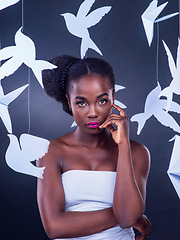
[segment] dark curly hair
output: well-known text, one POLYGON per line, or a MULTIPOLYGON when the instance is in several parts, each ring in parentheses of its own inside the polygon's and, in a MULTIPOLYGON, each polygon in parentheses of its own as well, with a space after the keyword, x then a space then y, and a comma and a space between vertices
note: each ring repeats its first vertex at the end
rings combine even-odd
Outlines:
POLYGON ((76 81, 83 76, 90 74, 95 74, 99 75, 103 77, 107 77, 109 80, 110 87, 114 90, 115 83, 113 71, 111 66, 105 61, 101 59, 93 58, 87 58, 81 59, 66 55, 56 57, 49 61, 58 67, 51 70, 42 70, 42 76, 44 88, 47 94, 52 97, 56 99, 56 101, 61 102, 63 106, 63 110, 69 114, 72 115, 71 109, 69 109, 69 105, 66 96, 69 92, 70 81, 76 81))

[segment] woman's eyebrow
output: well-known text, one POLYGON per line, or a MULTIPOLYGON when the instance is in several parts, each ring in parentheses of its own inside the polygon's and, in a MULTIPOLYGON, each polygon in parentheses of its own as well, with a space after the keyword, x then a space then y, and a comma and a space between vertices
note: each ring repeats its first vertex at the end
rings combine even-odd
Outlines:
MULTIPOLYGON (((82 100, 86 100, 88 99, 82 96, 77 96, 76 95, 75 100, 78 99, 82 100)), ((104 96, 110 96, 106 93, 103 93, 101 94, 96 97, 98 99, 104 96)))
POLYGON ((85 99, 87 98, 80 96, 76 96, 75 99, 87 100, 85 99))
POLYGON ((98 97, 97 95, 97 99, 98 99, 104 96, 110 96, 106 93, 104 93, 100 94, 98 97))

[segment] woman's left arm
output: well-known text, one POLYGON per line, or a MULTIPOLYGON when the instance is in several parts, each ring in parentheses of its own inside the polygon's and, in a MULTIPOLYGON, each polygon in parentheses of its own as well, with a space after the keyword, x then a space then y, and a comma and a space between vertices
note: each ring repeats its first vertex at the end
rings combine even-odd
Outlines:
POLYGON ((134 225, 144 212, 145 207, 146 189, 146 183, 149 171, 150 161, 150 156, 147 148, 136 142, 129 140, 129 123, 124 110, 117 106, 113 105, 120 113, 120 115, 116 114, 111 114, 106 120, 100 127, 103 128, 107 127, 111 133, 114 140, 117 143, 119 151, 118 155, 117 170, 115 187, 114 192, 113 206, 114 214, 120 226, 124 228, 130 227, 134 225), (116 130, 112 124, 116 124, 117 128, 116 130))

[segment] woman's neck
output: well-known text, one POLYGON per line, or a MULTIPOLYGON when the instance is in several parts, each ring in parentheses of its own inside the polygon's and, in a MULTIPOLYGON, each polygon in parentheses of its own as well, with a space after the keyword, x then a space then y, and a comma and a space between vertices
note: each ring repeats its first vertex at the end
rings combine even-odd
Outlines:
POLYGON ((102 147, 106 145, 114 145, 115 143, 112 138, 111 135, 107 129, 103 129, 99 134, 90 134, 83 131, 78 127, 73 133, 76 142, 77 140, 78 144, 80 144, 85 146, 89 148, 102 147))

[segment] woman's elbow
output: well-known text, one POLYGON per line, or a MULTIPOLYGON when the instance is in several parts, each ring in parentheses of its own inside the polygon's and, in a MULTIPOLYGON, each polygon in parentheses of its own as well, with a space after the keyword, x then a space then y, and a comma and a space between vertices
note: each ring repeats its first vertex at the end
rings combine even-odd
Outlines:
POLYGON ((57 221, 53 220, 55 221, 50 221, 43 224, 44 228, 45 231, 47 235, 50 239, 54 239, 61 238, 63 237, 63 233, 62 229, 61 224, 58 224, 58 228, 57 225, 57 221))
POLYGON ((116 212, 114 212, 114 215, 118 223, 121 228, 129 228, 135 225, 135 224, 142 214, 141 213, 137 214, 132 214, 128 215, 127 212, 123 214, 122 212, 120 213, 119 214, 116 210, 116 212))

